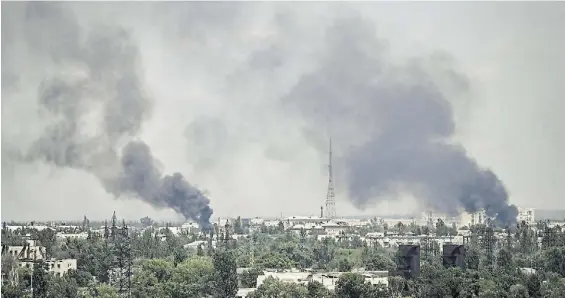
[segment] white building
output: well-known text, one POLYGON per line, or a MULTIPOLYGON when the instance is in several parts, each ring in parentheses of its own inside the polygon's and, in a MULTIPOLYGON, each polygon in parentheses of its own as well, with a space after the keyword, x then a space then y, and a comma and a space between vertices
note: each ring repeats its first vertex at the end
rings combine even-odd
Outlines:
POLYGON ((250 219, 250 225, 260 225, 264 223, 266 221, 262 218, 257 218, 259 217, 250 219))
POLYGON ((472 226, 482 224, 487 224, 489 218, 484 210, 481 210, 476 212, 472 213, 463 212, 461 215, 461 219, 460 224, 463 225, 468 226, 472 226))
POLYGON ((372 246, 377 245, 383 247, 396 247, 400 245, 414 245, 419 244, 427 239, 429 241, 433 241, 437 242, 440 246, 446 244, 463 244, 464 240, 463 236, 451 236, 431 237, 427 237, 423 235, 417 236, 411 236, 407 235, 401 236, 400 235, 396 236, 375 236, 369 237, 368 235, 361 240, 372 246))
MULTIPOLYGON (((344 272, 313 273, 311 272, 274 272, 264 271, 264 275, 259 275, 257 278, 257 288, 268 278, 271 277, 286 283, 291 283, 306 284, 312 281, 318 281, 328 289, 333 291, 339 278, 344 272)), ((388 271, 368 271, 364 272, 359 272, 364 278, 366 283, 377 284, 382 284, 388 287, 388 271)))
MULTIPOLYGON (((484 210, 481 210, 474 213, 469 213, 463 212, 461 215, 461 225, 471 226, 481 224, 487 224, 489 219, 484 210)), ((517 217, 517 221, 520 222, 525 221, 528 225, 532 226, 536 224, 535 213, 535 208, 519 208, 518 216, 517 217)), ((494 218, 490 218, 491 220, 494 218)))
POLYGON ((327 235, 338 235, 347 232, 350 228, 351 227, 344 222, 329 222, 321 225, 327 235))
MULTIPOLYGON (((77 259, 63 259, 61 260, 49 260, 45 261, 49 267, 48 272, 60 277, 68 273, 69 270, 77 270, 77 259)), ((23 261, 19 263, 19 267, 24 267, 31 268, 34 266, 34 262, 28 261, 23 261)))
POLYGON ((83 240, 88 238, 88 233, 84 232, 80 233, 62 233, 60 232, 56 234, 56 238, 60 240, 73 239, 83 239, 83 240))
POLYGON ((316 223, 322 223, 327 222, 331 219, 314 216, 292 216, 284 219, 283 222, 286 222, 291 224, 291 225, 295 224, 316 223))
POLYGON ((34 229, 38 231, 41 231, 45 229, 50 229, 50 227, 43 225, 37 225, 21 226, 11 225, 7 225, 6 227, 9 231, 14 232, 18 230, 29 229, 34 229))
POLYGON ((181 231, 186 232, 192 232, 196 231, 196 232, 200 231, 200 228, 198 224, 194 222, 188 222, 190 223, 185 223, 180 227, 181 231))
POLYGON ((23 246, 7 246, 2 248, 2 255, 7 254, 18 260, 43 260, 45 257, 45 247, 41 246, 37 246, 33 240, 31 240, 23 246))
POLYGON ((531 226, 535 225, 536 221, 535 220, 535 209, 533 208, 519 208, 518 221, 520 222, 524 221, 530 226, 531 226))

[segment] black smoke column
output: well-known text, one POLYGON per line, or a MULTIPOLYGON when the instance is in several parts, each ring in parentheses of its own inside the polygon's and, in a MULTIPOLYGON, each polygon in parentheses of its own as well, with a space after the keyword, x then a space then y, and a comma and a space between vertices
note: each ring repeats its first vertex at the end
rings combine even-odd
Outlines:
POLYGON ((213 211, 209 206, 210 200, 199 190, 186 181, 182 174, 178 173, 164 176, 156 166, 157 162, 152 155, 149 146, 143 142, 139 141, 132 141, 125 146, 122 152, 122 158, 123 174, 119 184, 122 192, 128 192, 139 197, 143 200, 154 206, 163 208, 165 207, 170 208, 181 214, 187 219, 196 220, 200 225, 201 229, 206 230, 210 228, 210 224, 209 220, 213 211))
POLYGON ((467 94, 470 84, 465 76, 457 71, 451 58, 444 54, 435 54, 431 56, 400 61, 393 59, 387 50, 387 42, 377 38, 375 26, 357 15, 335 21, 327 30, 324 50, 317 55, 317 68, 301 77, 293 88, 281 99, 284 109, 308 121, 304 132, 310 142, 325 152, 325 136, 317 132, 330 131, 332 135, 343 148, 337 148, 336 165, 347 181, 348 196, 356 207, 362 209, 381 200, 394 199, 405 193, 410 193, 422 203, 422 207, 453 215, 464 209, 470 213, 483 209, 503 225, 513 224, 516 220, 517 208, 508 204, 508 195, 502 182, 492 171, 479 165, 466 151, 463 147, 453 142, 456 129, 450 94, 467 94), (314 140, 313 136, 319 136, 319 140, 314 140))

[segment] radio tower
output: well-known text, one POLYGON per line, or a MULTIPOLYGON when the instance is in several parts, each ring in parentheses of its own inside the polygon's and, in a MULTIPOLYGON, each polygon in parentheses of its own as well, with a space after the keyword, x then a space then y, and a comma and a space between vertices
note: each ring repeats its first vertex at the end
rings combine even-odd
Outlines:
POLYGON ((329 173, 329 180, 326 200, 325 205, 326 213, 326 217, 331 219, 336 217, 335 200, 335 192, 333 182, 332 156, 332 150, 331 139, 330 137, 329 150, 329 163, 328 167, 329 173))

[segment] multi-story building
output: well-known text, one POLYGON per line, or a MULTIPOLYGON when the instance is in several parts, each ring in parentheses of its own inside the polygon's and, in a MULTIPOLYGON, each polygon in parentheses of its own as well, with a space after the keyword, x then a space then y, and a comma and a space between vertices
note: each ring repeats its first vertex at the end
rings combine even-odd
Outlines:
MULTIPOLYGON (((69 270, 77 270, 77 259, 62 259, 60 260, 46 260, 45 262, 48 266, 48 272, 60 277, 68 273, 69 270)), ((31 268, 35 265, 33 261, 19 261, 19 267, 24 267, 31 268)))
POLYGON ((460 225, 468 226, 472 226, 482 224, 487 224, 489 218, 484 210, 479 210, 479 211, 472 213, 463 212, 461 215, 460 220, 460 225))
POLYGON ((530 226, 535 225, 535 209, 533 208, 519 208, 518 221, 521 222, 523 221, 530 226))
POLYGON ((488 220, 488 218, 485 210, 481 210, 471 214, 471 225, 484 224, 486 224, 488 220))
POLYGON ((32 260, 37 261, 45 259, 45 247, 36 245, 35 241, 29 240, 22 246, 2 246, 2 255, 8 254, 17 260, 32 260))

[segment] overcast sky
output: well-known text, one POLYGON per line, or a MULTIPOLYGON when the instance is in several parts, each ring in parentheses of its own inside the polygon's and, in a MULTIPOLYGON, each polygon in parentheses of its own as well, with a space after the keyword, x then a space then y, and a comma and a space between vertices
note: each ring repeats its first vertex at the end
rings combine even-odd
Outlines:
MULTIPOLYGON (((358 121, 347 121, 346 110, 317 111, 316 107, 292 101, 302 81, 336 65, 356 65, 355 55, 340 54, 359 45, 388 69, 414 63, 432 79, 453 107, 455 124, 453 142, 459 142, 478 164, 495 172, 507 188, 510 202, 522 207, 565 208, 565 120, 560 119, 565 109, 565 3, 456 3, 274 3, 72 3, 35 5, 11 2, 2 4, 2 219, 79 219, 84 215, 93 219, 107 218, 114 210, 121 216, 132 220, 146 215, 161 219, 176 219, 180 216, 169 210, 158 210, 134 198, 116 198, 105 191, 97 177, 83 170, 54 166, 45 162, 19 162, 16 156, 26 153, 53 120, 38 104, 42 82, 62 72, 93 79, 93 66, 106 56, 97 52, 84 62, 81 52, 98 50, 97 44, 88 44, 89 36, 106 33, 101 27, 122 28, 131 38, 128 44, 117 44, 113 50, 135 52, 134 70, 144 95, 152 103, 143 109, 139 130, 127 136, 147 141, 165 173, 182 172, 190 182, 209 194, 215 216, 262 216, 317 215, 325 199, 327 184, 327 137, 333 135, 336 159, 366 140, 366 124, 371 113, 345 94, 335 100, 359 117, 358 121), (341 34, 338 42, 331 42, 335 34, 341 34)), ((336 162, 335 168, 338 214, 346 215, 412 211, 422 207, 418 199, 407 194, 371 201, 360 209, 352 204, 348 173, 336 162)), ((102 115, 84 112, 81 131, 96 134, 102 115)), ((363 71, 371 72, 369 62, 357 65, 365 70, 344 74, 344 81, 364 80, 363 71)), ((325 92, 344 92, 339 79, 323 87, 325 92)), ((110 63, 126 67, 124 55, 110 63)), ((131 110, 119 110, 129 122, 131 110)), ((106 96, 101 90, 91 96, 106 96)), ((115 75, 115 68, 103 69, 115 75)), ((86 111, 92 107, 79 103, 86 111)))

